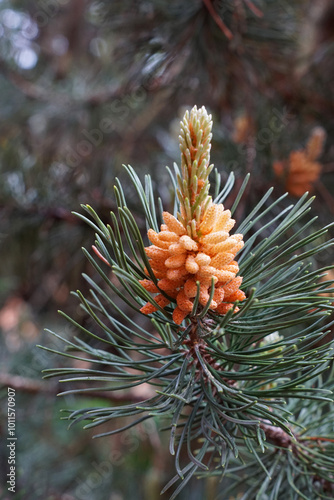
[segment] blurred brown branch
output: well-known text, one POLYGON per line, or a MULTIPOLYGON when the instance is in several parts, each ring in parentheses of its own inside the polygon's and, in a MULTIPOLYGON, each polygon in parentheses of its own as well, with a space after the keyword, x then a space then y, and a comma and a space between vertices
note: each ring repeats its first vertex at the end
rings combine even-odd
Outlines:
MULTIPOLYGON (((9 387, 19 392, 34 394, 39 394, 44 393, 56 396, 60 391, 60 384, 51 382, 41 382, 38 380, 8 373, 0 373, 0 387, 9 387)), ((137 392, 135 388, 131 391, 126 392, 96 391, 92 390, 92 392, 76 392, 74 395, 89 398, 93 397, 96 398, 100 398, 115 402, 139 402, 152 395, 149 391, 145 394, 143 390, 137 392)))
POLYGON ((37 84, 27 80, 19 72, 12 69, 2 60, 0 60, 0 71, 7 80, 8 80, 28 98, 36 101, 47 102, 51 102, 58 105, 65 106, 80 104, 84 103, 93 106, 97 106, 123 96, 125 92, 124 86, 107 86, 80 98, 72 98, 68 95, 43 88, 37 84))
POLYGON ((225 24, 214 8, 212 4, 211 0, 203 0, 203 2, 208 10, 213 19, 217 25, 227 38, 230 40, 234 37, 232 33, 225 24))
POLYGON ((0 373, 0 386, 3 387, 7 386, 18 391, 25 392, 33 394, 37 394, 45 392, 50 393, 56 392, 56 386, 54 385, 46 384, 34 379, 31 379, 16 375, 5 373, 0 373))

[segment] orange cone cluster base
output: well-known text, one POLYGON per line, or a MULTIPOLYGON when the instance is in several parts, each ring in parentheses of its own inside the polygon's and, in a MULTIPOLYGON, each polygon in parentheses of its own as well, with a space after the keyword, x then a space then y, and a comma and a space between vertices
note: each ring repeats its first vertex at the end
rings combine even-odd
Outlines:
MULTIPOLYGON (((211 204, 205 214, 202 221, 198 226, 195 239, 190 237, 182 223, 167 211, 163 213, 164 224, 161 225, 161 230, 158 234, 150 228, 148 235, 152 245, 145 249, 151 268, 157 280, 157 287, 149 278, 139 281, 147 291, 158 294, 153 298, 161 308, 165 307, 171 301, 160 292, 164 291, 169 297, 176 300, 177 306, 174 310, 173 315, 174 322, 179 325, 193 309, 193 301, 197 293, 197 281, 200 285, 199 302, 202 306, 206 306, 210 298, 212 279, 215 287, 214 293, 209 308, 219 314, 225 314, 232 308, 235 301, 241 301, 246 298, 244 292, 239 289, 243 278, 235 275, 240 271, 234 255, 243 247, 242 234, 235 234, 230 236, 229 232, 233 227, 235 223, 229 210, 224 210, 223 204, 211 204)), ((158 309, 149 302, 140 309, 143 314, 150 314, 158 309)))

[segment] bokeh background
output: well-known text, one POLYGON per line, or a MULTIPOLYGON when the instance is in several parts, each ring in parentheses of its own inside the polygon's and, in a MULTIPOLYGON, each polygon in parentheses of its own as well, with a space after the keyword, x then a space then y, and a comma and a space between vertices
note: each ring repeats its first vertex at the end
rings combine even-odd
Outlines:
MULTIPOLYGON (((173 473, 173 461, 166 451, 166 438, 156 422, 107 439, 92 440, 93 433, 78 426, 68 429, 60 409, 117 404, 114 394, 100 394, 96 397, 55 397, 61 389, 56 381, 42 381, 42 369, 72 363, 35 347, 38 343, 56 350, 61 348, 57 339, 44 331, 45 326, 69 338, 75 332, 56 311, 60 309, 84 325, 87 320, 70 290, 87 290, 82 272, 95 276, 80 248, 91 248, 95 235, 72 211, 81 211, 80 204, 89 202, 105 222, 114 206, 113 189, 115 176, 121 178, 126 190, 131 191, 121 164, 131 164, 141 177, 150 172, 157 192, 168 209, 172 200, 171 185, 165 166, 179 161, 178 126, 185 109, 205 105, 214 118, 212 160, 225 180, 233 169, 238 188, 247 172, 253 174, 237 216, 241 218, 273 184, 275 198, 288 191, 287 205, 307 189, 317 196, 312 210, 320 226, 334 220, 334 4, 329 0, 192 0, 94 1, 84 0, 0 0, 0 347, 1 441, 6 439, 7 386, 16 388, 18 452, 17 494, 7 493, 7 449, 0 446, 0 498, 30 500, 154 500, 173 473), (310 154, 314 138, 319 138, 316 154, 310 154)), ((214 499, 220 486, 212 479, 201 481, 193 480, 179 498, 214 499)), ((333 254, 322 255, 319 265, 333 265, 333 254)), ((132 202, 139 224, 144 229, 142 214, 136 212, 136 200, 132 202)), ((119 399, 126 402, 128 396, 120 394, 119 399)), ((131 396, 141 398, 140 391, 131 396)))

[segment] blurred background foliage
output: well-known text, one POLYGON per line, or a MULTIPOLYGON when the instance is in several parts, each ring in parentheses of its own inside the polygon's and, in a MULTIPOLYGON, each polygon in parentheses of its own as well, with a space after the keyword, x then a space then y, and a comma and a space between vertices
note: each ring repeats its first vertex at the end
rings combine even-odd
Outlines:
MULTIPOLYGON (((164 438, 155 428, 140 428, 122 436, 93 441, 92 434, 77 427, 67 431, 66 423, 59 420, 59 408, 95 405, 93 400, 56 399, 57 386, 41 382, 41 369, 65 362, 35 349, 37 342, 54 347, 56 342, 41 332, 46 325, 69 336, 73 332, 55 312, 60 308, 84 324, 86 319, 69 291, 87 287, 80 273, 93 273, 81 251, 82 246, 90 247, 94 239, 92 231, 70 212, 89 202, 106 221, 113 206, 113 187, 115 175, 124 179, 121 164, 133 164, 140 176, 151 173, 156 190, 168 209, 171 202, 171 185, 165 166, 179 160, 177 132, 185 108, 205 105, 214 117, 212 160, 225 179, 232 169, 237 177, 236 190, 248 171, 253 175, 237 217, 242 217, 272 184, 277 197, 289 188, 291 201, 298 190, 311 188, 317 198, 313 209, 323 226, 334 218, 334 6, 330 0, 298 0, 292 3, 284 0, 172 0, 116 1, 62 0, 0 1, 0 334, 0 381, 4 398, 8 384, 17 387, 17 429, 19 440, 19 470, 17 499, 90 500, 157 499, 162 486, 170 476, 171 458, 162 451, 164 438), (294 176, 289 153, 305 149, 316 126, 325 138, 312 165, 300 162, 294 176)), ((179 498, 215 498, 216 479, 204 483, 194 480, 179 498)), ((0 498, 6 498, 6 449, 1 449, 0 498)), ((333 264, 333 256, 325 253, 320 265, 333 264)), ((5 413, 2 416, 0 432, 6 437, 5 413)), ((137 213, 138 223, 144 227, 142 214, 137 213)))

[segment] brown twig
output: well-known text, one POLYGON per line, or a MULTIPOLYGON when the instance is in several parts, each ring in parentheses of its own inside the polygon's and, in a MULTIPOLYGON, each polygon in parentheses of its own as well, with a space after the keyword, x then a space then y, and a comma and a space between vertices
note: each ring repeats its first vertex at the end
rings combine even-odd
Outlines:
POLYGON ((251 0, 244 0, 245 3, 252 12, 258 17, 263 17, 263 12, 257 7, 254 4, 251 0))
POLYGON ((211 0, 203 0, 203 2, 208 10, 213 19, 217 25, 228 39, 230 40, 234 37, 232 33, 227 27, 213 7, 211 0))
POLYGON ((261 423, 260 428, 265 432, 266 438, 272 442, 276 445, 287 449, 292 445, 292 441, 291 436, 290 436, 282 429, 265 423, 261 423))
POLYGON ((304 436, 300 438, 300 441, 305 441, 310 440, 326 442, 330 442, 334 443, 334 439, 326 438, 327 437, 313 436, 304 436))

